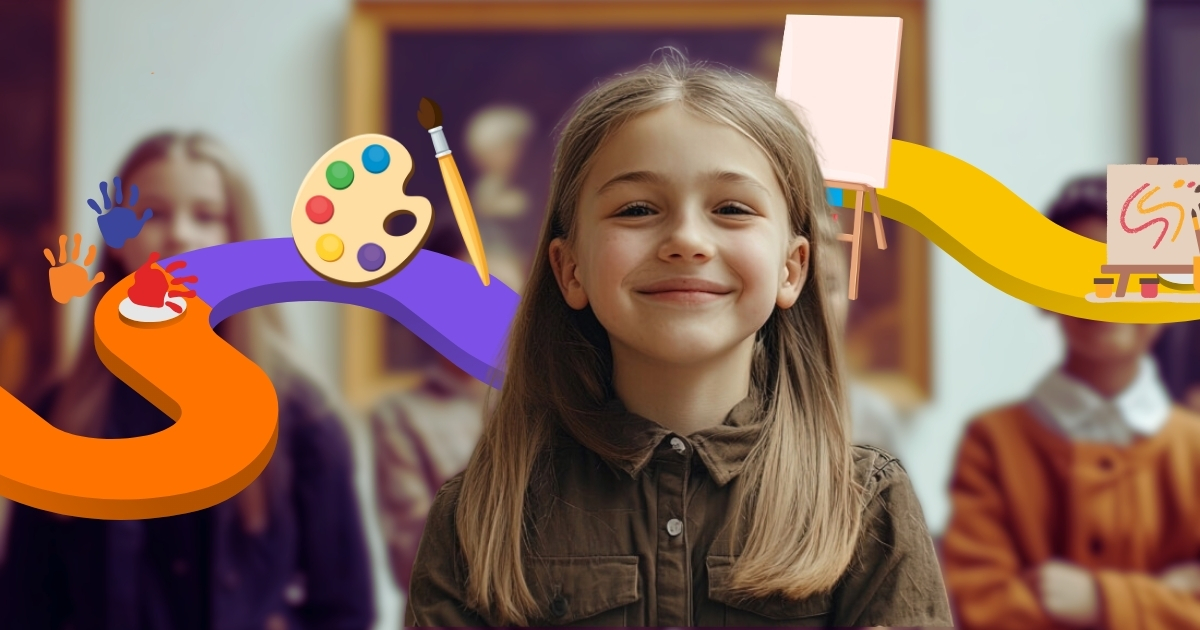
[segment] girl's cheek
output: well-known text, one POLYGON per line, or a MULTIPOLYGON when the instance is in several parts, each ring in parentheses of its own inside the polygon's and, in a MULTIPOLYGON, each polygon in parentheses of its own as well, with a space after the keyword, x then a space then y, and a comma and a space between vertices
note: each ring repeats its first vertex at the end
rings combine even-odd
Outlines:
POLYGON ((217 224, 209 227, 205 232, 204 236, 205 246, 212 246, 221 245, 229 242, 229 234, 227 229, 223 225, 217 224))

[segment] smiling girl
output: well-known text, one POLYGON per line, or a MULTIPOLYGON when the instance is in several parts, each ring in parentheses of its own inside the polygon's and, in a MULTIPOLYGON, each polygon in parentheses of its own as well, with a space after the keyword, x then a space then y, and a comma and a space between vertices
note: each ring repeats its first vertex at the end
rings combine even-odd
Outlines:
POLYGON ((529 281, 511 331, 505 380, 468 467, 437 493, 415 562, 406 625, 794 626, 951 625, 944 587, 918 502, 902 466, 881 450, 850 446, 840 353, 833 320, 813 264, 833 241, 820 169, 807 130, 762 81, 667 58, 662 64, 620 76, 585 96, 562 132, 555 158, 548 214, 529 281))

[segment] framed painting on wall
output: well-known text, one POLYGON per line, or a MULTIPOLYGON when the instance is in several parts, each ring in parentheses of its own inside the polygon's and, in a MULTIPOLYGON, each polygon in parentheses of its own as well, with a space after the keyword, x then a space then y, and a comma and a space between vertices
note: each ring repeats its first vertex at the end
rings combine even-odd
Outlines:
MULTIPOLYGON (((1158 156, 1160 163, 1171 164, 1181 156, 1192 164, 1200 163, 1200 118, 1195 114, 1200 100, 1200 75, 1195 72, 1195 61, 1200 55, 1200 3, 1181 0, 1150 0, 1147 4, 1145 40, 1143 110, 1144 156, 1158 156)), ((1176 400, 1194 409, 1200 409, 1200 368, 1195 359, 1200 346, 1200 320, 1168 325, 1159 338, 1154 349, 1165 384, 1176 400)))
MULTIPOLYGON (((435 207, 435 225, 454 221, 427 134, 415 117, 422 96, 437 100, 443 111, 447 134, 475 210, 492 274, 519 291, 544 218, 556 130, 578 99, 600 80, 653 61, 664 47, 673 47, 692 59, 748 72, 773 84, 777 75, 786 14, 887 15, 905 19, 894 137, 925 143, 925 13, 923 0, 645 2, 361 2, 354 7, 347 33, 345 135, 385 133, 408 147, 416 165, 406 193, 428 197, 435 207)), ((851 309, 847 344, 853 370, 904 406, 921 402, 929 396, 927 243, 917 232, 885 219, 889 250, 864 249, 860 296, 851 309)), ((382 394, 411 385, 435 356, 425 344, 388 317, 358 307, 345 307, 344 389, 353 405, 367 408, 382 394)))

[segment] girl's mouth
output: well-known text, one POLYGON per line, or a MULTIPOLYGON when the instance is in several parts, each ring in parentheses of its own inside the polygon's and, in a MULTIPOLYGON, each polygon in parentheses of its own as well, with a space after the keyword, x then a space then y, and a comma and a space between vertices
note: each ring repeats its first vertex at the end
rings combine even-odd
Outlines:
POLYGON ((718 293, 706 291, 688 290, 672 290, 668 291, 648 292, 638 292, 652 300, 682 304, 703 304, 712 302, 725 297, 729 293, 718 293))

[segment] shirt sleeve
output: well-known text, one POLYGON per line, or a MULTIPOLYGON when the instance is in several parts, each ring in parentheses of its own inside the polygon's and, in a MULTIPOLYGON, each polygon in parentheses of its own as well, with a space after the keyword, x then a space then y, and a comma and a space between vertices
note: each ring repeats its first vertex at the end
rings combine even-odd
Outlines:
POLYGON ((951 627, 953 623, 937 557, 925 521, 924 515, 906 472, 896 460, 881 454, 868 486, 872 496, 863 514, 863 529, 851 568, 835 594, 835 617, 832 625, 839 627, 895 626, 906 627, 951 627))
POLYGON ((376 461, 376 487, 381 523, 394 576, 403 590, 407 593, 416 552, 436 488, 431 489, 425 473, 428 463, 421 453, 420 441, 412 429, 410 416, 399 403, 393 401, 380 407, 371 417, 371 422, 376 461))
POLYGON ((1008 507, 998 486, 994 460, 987 441, 973 425, 968 430, 960 449, 951 485, 952 516, 944 540, 944 559, 947 583, 961 626, 966 629, 976 628, 1025 630, 1053 626, 1033 589, 1019 576, 1023 568, 1013 539, 1006 525, 1008 507))
POLYGON ((1147 574, 1102 570, 1095 573, 1097 583, 1102 599, 1104 628, 1111 630, 1123 629, 1158 630, 1191 630, 1200 629, 1200 600, 1194 595, 1176 590, 1164 584, 1154 576, 1147 574))
POLYGON ((409 599, 405 613, 405 627, 488 627, 484 619, 465 604, 465 569, 460 550, 454 518, 462 477, 460 473, 447 482, 438 492, 429 513, 428 523, 420 542, 413 568, 409 599))

